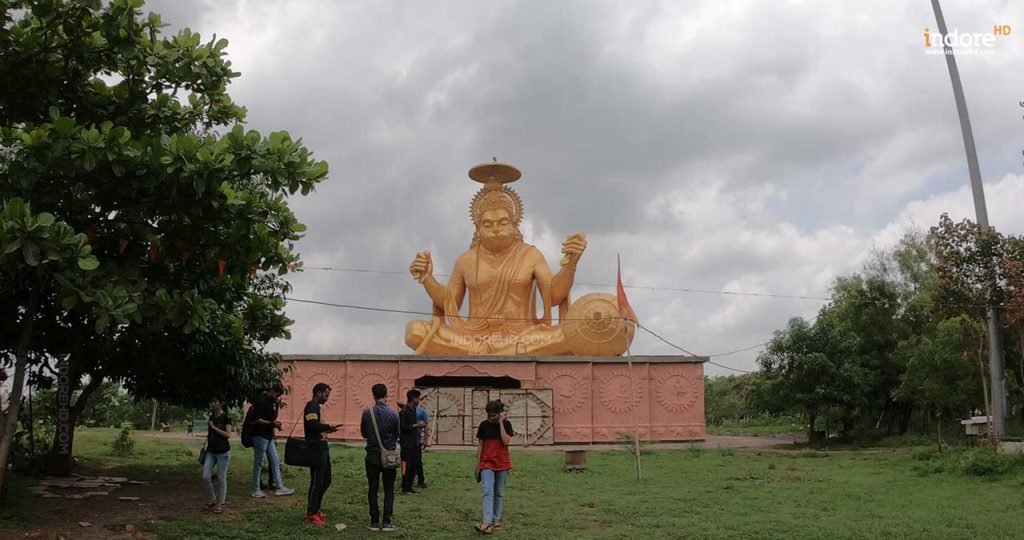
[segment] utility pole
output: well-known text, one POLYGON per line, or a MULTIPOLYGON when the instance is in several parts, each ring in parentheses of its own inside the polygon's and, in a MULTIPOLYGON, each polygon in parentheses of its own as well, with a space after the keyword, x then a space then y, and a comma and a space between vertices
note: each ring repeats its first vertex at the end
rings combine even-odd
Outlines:
MULTIPOLYGON (((943 50, 950 76, 964 143, 978 225, 982 232, 987 232, 990 228, 975 144, 963 90, 953 50, 946 42, 947 29, 938 0, 931 0, 939 32, 943 38, 943 50)), ((1005 395, 1001 335, 1001 326, 997 309, 990 305, 987 312, 987 318, 989 333, 989 365, 992 395, 992 429, 990 435, 997 438, 1005 436, 1005 395)))

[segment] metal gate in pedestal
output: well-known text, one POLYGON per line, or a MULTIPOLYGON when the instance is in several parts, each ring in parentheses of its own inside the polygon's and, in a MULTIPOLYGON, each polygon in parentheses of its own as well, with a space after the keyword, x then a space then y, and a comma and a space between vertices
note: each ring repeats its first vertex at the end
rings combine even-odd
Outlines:
POLYGON ((476 445, 476 429, 486 418, 485 405, 489 400, 499 399, 508 407, 508 417, 516 434, 511 445, 553 445, 553 401, 551 389, 489 389, 467 388, 421 388, 423 394, 420 406, 430 412, 431 424, 430 444, 443 445, 476 445))

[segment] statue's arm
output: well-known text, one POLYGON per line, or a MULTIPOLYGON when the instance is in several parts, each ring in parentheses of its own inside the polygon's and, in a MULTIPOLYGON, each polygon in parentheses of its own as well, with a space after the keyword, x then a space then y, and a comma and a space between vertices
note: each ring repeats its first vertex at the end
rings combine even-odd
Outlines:
POLYGON ((456 262, 447 286, 442 284, 435 279, 432 275, 428 275, 423 282, 423 286, 430 297, 434 305, 443 312, 445 311, 445 293, 447 289, 452 292, 457 308, 461 309, 466 291, 465 275, 463 270, 464 262, 461 258, 456 262))
MULTIPOLYGON (((434 305, 443 311, 446 286, 437 281, 432 275, 429 275, 424 279, 423 284, 424 288, 431 299, 434 305)), ((451 280, 453 282, 457 279, 453 273, 451 280)), ((461 305, 461 300, 458 301, 461 305)))
POLYGON ((533 271, 543 303, 543 312, 542 321, 550 325, 552 315, 552 290, 553 276, 542 254, 534 248, 531 255, 534 257, 533 266, 533 271))
POLYGON ((457 308, 461 310, 466 292, 467 288, 464 275, 462 259, 460 258, 457 262, 454 268, 447 287, 452 291, 457 308))
POLYGON ((434 305, 443 310, 444 302, 444 285, 440 284, 432 275, 425 277, 423 284, 424 288, 431 299, 434 305))
POLYGON ((568 296, 574 282, 575 270, 575 262, 561 267, 558 273, 553 276, 551 287, 551 294, 552 300, 555 305, 561 304, 568 296))
POLYGON ((573 285, 578 261, 586 247, 586 235, 582 233, 577 233, 569 236, 563 244, 562 251, 564 255, 561 261, 560 270, 552 277, 551 292, 552 301, 556 305, 561 304, 568 296, 573 285))

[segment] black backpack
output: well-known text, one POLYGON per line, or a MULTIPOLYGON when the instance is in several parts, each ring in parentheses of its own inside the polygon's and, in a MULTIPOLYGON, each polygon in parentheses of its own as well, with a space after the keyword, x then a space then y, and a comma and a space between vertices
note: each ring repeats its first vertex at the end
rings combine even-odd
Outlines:
POLYGON ((243 421, 241 433, 241 443, 244 448, 251 448, 253 444, 251 429, 254 421, 254 406, 251 405, 247 411, 243 421))

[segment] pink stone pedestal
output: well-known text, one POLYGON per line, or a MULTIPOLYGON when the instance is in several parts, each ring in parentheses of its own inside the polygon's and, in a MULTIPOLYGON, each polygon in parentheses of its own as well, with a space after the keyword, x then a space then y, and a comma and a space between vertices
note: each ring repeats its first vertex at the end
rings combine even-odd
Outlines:
MULTIPOLYGON (((289 389, 280 417, 286 434, 301 418, 302 407, 310 399, 313 385, 324 382, 332 386, 332 396, 323 409, 324 422, 345 424, 333 437, 339 440, 361 440, 359 421, 362 411, 372 403, 371 386, 383 382, 389 389, 389 406, 404 401, 405 392, 411 388, 429 388, 422 382, 425 377, 473 378, 473 388, 488 388, 489 378, 511 378, 518 382, 518 388, 535 390, 546 397, 550 388, 551 405, 545 420, 552 424, 553 443, 616 442, 624 434, 632 434, 637 423, 642 441, 691 441, 705 439, 703 364, 708 358, 684 356, 634 356, 631 374, 625 357, 548 356, 503 356, 441 357, 405 355, 351 355, 286 355, 280 365, 285 372, 284 383, 289 389)), ((453 390, 449 384, 441 383, 437 386, 453 390)))

